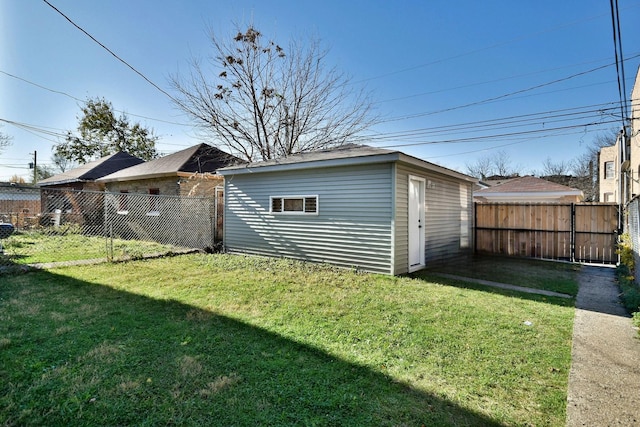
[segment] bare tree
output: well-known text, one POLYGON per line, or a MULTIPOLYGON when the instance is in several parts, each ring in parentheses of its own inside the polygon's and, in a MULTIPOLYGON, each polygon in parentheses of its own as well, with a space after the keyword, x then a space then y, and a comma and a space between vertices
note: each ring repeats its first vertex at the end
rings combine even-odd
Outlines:
POLYGON ((493 173, 493 166, 490 155, 476 159, 477 160, 473 162, 468 162, 465 164, 467 172, 470 175, 476 177, 480 179, 485 179, 493 173))
POLYGON ((506 151, 502 150, 501 151, 478 158, 475 162, 466 164, 467 172, 470 175, 481 179, 485 179, 492 175, 498 175, 503 177, 518 176, 523 168, 520 164, 513 165, 509 155, 506 151))
POLYGON ((0 153, 11 144, 12 137, 2 132, 0 132, 0 153))
POLYGON ((371 103, 363 91, 353 91, 349 79, 335 68, 326 68, 327 51, 322 48, 317 40, 292 41, 285 49, 273 41, 266 41, 258 30, 251 26, 245 31, 239 31, 231 40, 225 41, 211 34, 211 41, 214 54, 206 66, 199 60, 193 60, 189 76, 172 75, 171 82, 178 94, 177 105, 205 131, 233 154, 249 161, 266 160, 296 153, 328 148, 360 140, 361 133, 376 122, 371 116, 371 103))
POLYGON ((491 158, 494 168, 496 175, 507 177, 518 175, 523 168, 521 164, 513 164, 512 160, 508 153, 503 150, 501 150, 494 154, 491 158))
POLYGON ((544 176, 565 175, 569 174, 573 167, 573 163, 568 161, 560 160, 555 161, 550 158, 552 157, 547 157, 543 163, 542 175, 544 176))
POLYGON ((610 130, 599 133, 594 138, 586 147, 586 151, 582 154, 574 159, 572 168, 574 175, 580 179, 580 183, 577 187, 581 189, 585 195, 585 201, 598 201, 599 195, 599 152, 604 147, 614 145, 620 131, 616 129, 610 129, 610 130))

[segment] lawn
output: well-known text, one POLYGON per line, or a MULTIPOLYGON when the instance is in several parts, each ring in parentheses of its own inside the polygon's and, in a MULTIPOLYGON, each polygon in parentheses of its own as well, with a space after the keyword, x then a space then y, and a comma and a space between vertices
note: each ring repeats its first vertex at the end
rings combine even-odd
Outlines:
MULTIPOLYGON (((0 424, 7 425, 356 425, 379 426, 462 425, 564 425, 574 302, 478 287, 472 289, 438 284, 421 278, 380 276, 291 261, 236 256, 198 254, 171 258, 55 269, 1 277, 0 291, 0 424)), ((539 267, 532 263, 523 274, 533 273, 539 267)))
POLYGON ((5 251, 4 259, 0 257, 0 265, 9 263, 22 264, 44 263, 94 259, 106 259, 112 251, 114 260, 134 258, 139 258, 146 254, 159 253, 167 253, 176 249, 175 247, 154 242, 149 242, 134 240, 113 239, 113 243, 104 237, 79 234, 50 234, 38 232, 30 232, 26 233, 17 233, 2 241, 5 251))
POLYGON ((580 266, 576 264, 572 264, 554 261, 491 255, 479 255, 442 265, 438 265, 418 273, 419 277, 434 279, 437 273, 445 273, 463 277, 472 278, 504 283, 537 289, 549 290, 576 296, 578 291, 578 285, 575 278, 580 266))

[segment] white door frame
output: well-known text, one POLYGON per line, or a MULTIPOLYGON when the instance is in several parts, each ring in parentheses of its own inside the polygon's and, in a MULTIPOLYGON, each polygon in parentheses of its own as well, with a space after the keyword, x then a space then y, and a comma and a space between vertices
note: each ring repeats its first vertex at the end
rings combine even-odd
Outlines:
POLYGON ((417 271, 425 267, 425 197, 426 179, 418 176, 409 175, 408 180, 408 268, 409 272, 417 271))

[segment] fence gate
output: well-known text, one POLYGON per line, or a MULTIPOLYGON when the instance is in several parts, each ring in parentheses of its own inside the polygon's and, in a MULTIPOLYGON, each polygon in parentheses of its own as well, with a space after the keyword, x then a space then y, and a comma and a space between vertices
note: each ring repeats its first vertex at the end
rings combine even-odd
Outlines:
POLYGON ((617 262, 616 246, 618 232, 620 228, 619 220, 618 205, 595 203, 573 204, 533 204, 501 203, 475 203, 475 251, 482 252, 547 259, 564 260, 576 262, 613 264, 617 262))

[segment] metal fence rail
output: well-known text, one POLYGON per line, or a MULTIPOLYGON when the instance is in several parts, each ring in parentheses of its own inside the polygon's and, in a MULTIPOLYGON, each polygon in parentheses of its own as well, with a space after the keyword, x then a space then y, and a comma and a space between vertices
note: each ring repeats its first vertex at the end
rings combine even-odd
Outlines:
POLYGON ((51 189, 34 189, 40 196, 39 211, 14 209, 17 211, 0 212, 0 222, 12 223, 16 229, 12 235, 2 240, 3 252, 0 256, 0 267, 43 262, 66 261, 93 258, 116 259, 132 255, 137 257, 160 252, 170 252, 179 249, 199 249, 210 250, 216 247, 217 225, 220 221, 220 207, 216 205, 220 198, 188 197, 125 193, 113 193, 51 189))
POLYGON ((104 213, 105 235, 110 239, 115 239, 151 241, 181 247, 202 249, 214 247, 215 223, 215 200, 207 198, 179 197, 155 195, 145 195, 121 193, 106 193, 104 203, 104 213))
MULTIPOLYGON (((630 201, 626 207, 624 218, 624 231, 629 235, 632 245, 636 268, 637 270, 640 265, 640 199, 637 198, 630 201)), ((636 274, 636 283, 639 279, 636 274)))

